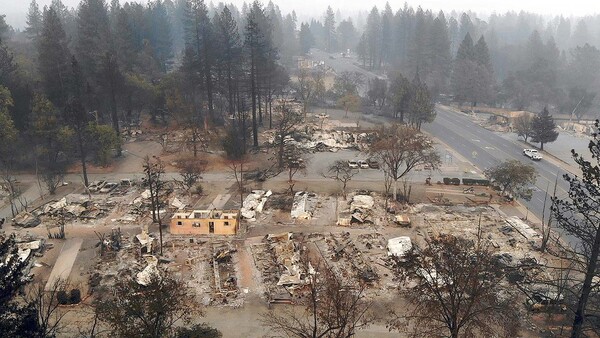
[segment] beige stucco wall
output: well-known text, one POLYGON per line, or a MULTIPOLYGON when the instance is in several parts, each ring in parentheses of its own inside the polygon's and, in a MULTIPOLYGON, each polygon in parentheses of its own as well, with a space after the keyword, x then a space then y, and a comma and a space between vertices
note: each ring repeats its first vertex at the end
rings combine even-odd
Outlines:
POLYGON ((214 235, 235 235, 237 228, 237 219, 196 219, 172 218, 170 224, 170 230, 171 234, 190 235, 197 235, 210 234, 209 229, 209 222, 214 222, 214 235), (224 224, 228 222, 228 226, 224 224))

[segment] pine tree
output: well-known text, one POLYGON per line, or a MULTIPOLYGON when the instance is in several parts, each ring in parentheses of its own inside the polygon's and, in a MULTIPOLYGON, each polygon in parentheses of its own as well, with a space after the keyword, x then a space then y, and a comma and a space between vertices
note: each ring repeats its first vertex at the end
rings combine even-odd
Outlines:
POLYGON ((47 97, 56 107, 64 107, 67 96, 69 73, 69 60, 70 52, 67 46, 67 38, 59 17, 55 10, 52 7, 44 11, 42 29, 38 45, 39 70, 47 97))
POLYGON ((77 29, 76 54, 82 71, 85 77, 90 79, 93 84, 99 77, 99 73, 103 57, 110 48, 110 32, 108 12, 105 0, 82 0, 79 6, 77 21, 77 29))
POLYGON ((25 32, 30 39, 36 44, 38 39, 41 34, 42 26, 42 14, 36 1, 32 0, 30 4, 29 9, 27 15, 27 22, 26 20, 27 26, 25 32))
POLYGON ((474 51, 473 42, 469 33, 468 32, 458 48, 453 68, 452 76, 451 80, 454 97, 454 100, 460 103, 474 101, 475 83, 475 71, 476 65, 474 61, 474 51))
POLYGON ((299 34, 299 39, 300 47, 301 51, 305 54, 308 53, 315 43, 314 36, 313 36, 309 26, 308 23, 302 23, 301 26, 299 34))
POLYGON ((252 116, 252 123, 253 145, 258 148, 258 129, 257 108, 259 93, 258 72, 259 64, 261 60, 264 47, 264 32, 261 31, 260 21, 264 14, 263 10, 257 0, 252 5, 250 10, 246 19, 245 36, 245 47, 247 51, 248 58, 247 59, 249 70, 249 75, 252 116))
POLYGON ((575 28, 571 37, 571 47, 573 48, 584 45, 591 42, 590 34, 586 22, 582 19, 580 19, 575 28))
POLYGON ((394 118, 400 118, 400 123, 404 123, 404 116, 408 109, 410 99, 411 95, 411 84, 409 80, 405 78, 402 74, 397 74, 393 79, 391 83, 389 92, 391 105, 393 110, 394 118))
POLYGON ((69 94, 64 111, 64 118, 68 125, 75 131, 79 158, 82 168, 82 174, 85 186, 89 186, 89 183, 87 173, 87 165, 88 143, 86 137, 86 129, 88 125, 88 115, 83 103, 84 99, 84 95, 82 91, 83 87, 83 75, 78 62, 74 55, 71 60, 71 68, 69 74, 70 79, 69 82, 69 94))
POLYGON ((450 43, 446 20, 443 12, 441 10, 435 19, 434 19, 429 39, 431 52, 431 69, 430 78, 431 88, 434 95, 445 92, 450 72, 451 59, 452 59, 450 52, 450 43))
POLYGON ((474 34, 474 27, 472 22, 471 19, 468 14, 464 13, 463 12, 460 18, 460 22, 458 35, 458 39, 463 39, 465 38, 467 34, 472 35, 474 34))
POLYGON ((230 114, 234 113, 236 108, 234 99, 237 94, 235 89, 236 87, 235 78, 240 77, 241 67, 241 58, 242 44, 237 25, 232 16, 228 7, 226 5, 218 17, 216 28, 217 34, 219 53, 218 57, 219 67, 223 69, 225 74, 226 88, 228 103, 228 111, 230 114))
POLYGON ((137 55, 136 45, 134 40, 135 32, 128 9, 132 8, 128 6, 128 7, 120 9, 117 14, 114 30, 114 38, 115 50, 118 50, 117 57, 119 62, 119 66, 124 72, 128 72, 132 71, 136 60, 136 53, 137 55))
POLYGON ((394 14, 388 1, 386 3, 381 19, 382 22, 381 27, 381 60, 385 63, 389 63, 391 59, 392 55, 393 42, 394 14))
POLYGON ((214 40, 212 23, 209 18, 207 6, 203 0, 188 0, 187 4, 186 39, 186 45, 190 46, 195 55, 194 56, 197 67, 197 71, 201 73, 203 78, 203 85, 207 102, 209 117, 211 121, 215 121, 213 99, 213 78, 214 56, 214 51, 212 44, 214 40))
POLYGON ((545 143, 553 142, 557 139, 558 133, 556 130, 556 125, 552 117, 549 112, 546 106, 542 111, 533 118, 532 123, 532 133, 531 138, 532 142, 540 142, 540 149, 542 150, 545 143))
POLYGON ((153 48, 155 58, 163 72, 167 72, 167 60, 171 59, 173 55, 172 46, 171 26, 165 4, 163 1, 154 1, 149 3, 147 11, 148 12, 147 16, 149 17, 147 24, 148 29, 147 36, 153 48))
MULTIPOLYGON (((122 74, 119 68, 117 60, 115 56, 109 52, 107 52, 104 57, 102 64, 103 86, 107 98, 108 98, 111 116, 112 126, 116 134, 120 138, 120 132, 119 119, 117 107, 117 94, 121 92, 123 80, 122 74)), ((121 155, 120 146, 117 150, 117 156, 121 155)))
POLYGON ((471 33, 467 33, 461 43, 457 51, 456 58, 456 60, 473 60, 474 58, 474 47, 472 38, 470 34, 471 33))
POLYGON ((411 88, 408 113, 409 111, 409 120, 412 126, 419 130, 420 130, 423 122, 432 122, 436 115, 434 108, 434 103, 432 102, 430 94, 426 84, 421 81, 418 72, 413 80, 411 88))
POLYGON ((408 62, 409 68, 411 71, 417 71, 425 77, 428 75, 431 62, 431 54, 429 50, 430 45, 428 39, 430 35, 430 29, 427 15, 420 6, 417 10, 415 18, 415 31, 409 45, 408 62))
POLYGON ((3 42, 1 38, 1 33, 0 35, 0 85, 8 86, 8 83, 11 79, 18 68, 17 64, 15 62, 13 54, 3 42))
POLYGON ((335 16, 331 6, 328 6, 327 10, 325 14, 324 23, 324 28, 325 38, 326 50, 331 53, 333 50, 333 45, 335 42, 335 29, 336 27, 335 16))
POLYGON ((403 64, 407 61, 410 48, 411 40, 414 34, 415 21, 414 18, 414 10, 405 2, 403 9, 397 13, 396 19, 397 25, 395 30, 395 53, 397 57, 396 61, 403 64))
POLYGON ((475 46, 470 34, 468 32, 458 49, 452 75, 452 83, 455 99, 458 103, 467 102, 471 102, 472 107, 476 106, 478 102, 487 102, 492 98, 494 82, 493 71, 488 48, 482 35, 475 46))
POLYGON ((353 49, 357 43, 357 33, 352 21, 349 17, 348 19, 340 22, 337 29, 338 43, 341 50, 345 53, 349 49, 353 49))
POLYGON ((492 64, 487 45, 483 36, 482 35, 475 45, 473 51, 476 68, 477 90, 475 94, 477 101, 484 102, 489 102, 493 96, 494 78, 494 74, 492 64))
POLYGON ((369 68, 373 69, 379 65, 379 61, 381 49, 381 19, 377 7, 373 7, 367 19, 366 36, 367 49, 369 68))
POLYGON ((9 160, 13 158, 12 154, 13 146, 17 140, 18 133, 10 116, 9 112, 9 108, 15 105, 10 92, 6 87, 0 85, 0 129, 2 132, 0 135, 0 168, 4 169, 10 165, 9 160))
POLYGON ((280 48, 282 56, 282 62, 285 64, 291 64, 293 61, 293 56, 298 55, 299 51, 299 40, 296 33, 297 29, 297 23, 295 15, 288 14, 283 21, 282 25, 282 29, 283 39, 284 42, 280 48))

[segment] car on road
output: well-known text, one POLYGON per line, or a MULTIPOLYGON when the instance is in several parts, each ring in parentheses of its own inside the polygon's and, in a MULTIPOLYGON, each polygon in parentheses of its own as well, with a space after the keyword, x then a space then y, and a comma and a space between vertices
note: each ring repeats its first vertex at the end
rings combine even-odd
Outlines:
POLYGON ((369 169, 370 167, 368 163, 366 162, 368 161, 362 160, 358 160, 357 162, 360 168, 363 169, 369 169))
POLYGON ((379 169, 380 167, 380 166, 377 160, 373 159, 367 159, 368 164, 370 168, 375 169, 379 169))
POLYGON ((359 165, 357 161, 355 160, 349 160, 348 163, 349 168, 354 169, 358 169, 359 167, 359 165))
POLYGON ((108 183, 107 183, 98 191, 101 193, 108 193, 115 189, 118 185, 118 183, 110 182, 108 183))
POLYGON ((524 155, 535 161, 538 161, 542 159, 542 157, 536 149, 524 149, 523 152, 524 155))

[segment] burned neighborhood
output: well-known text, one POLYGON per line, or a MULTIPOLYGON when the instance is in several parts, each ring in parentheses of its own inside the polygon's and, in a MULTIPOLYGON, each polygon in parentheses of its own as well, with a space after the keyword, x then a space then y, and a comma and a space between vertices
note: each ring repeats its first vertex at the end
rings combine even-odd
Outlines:
POLYGON ((456 0, 438 9, 439 3, 342 2, 299 4, 285 1, 216 3, 199 0, 34 0, 0 3, 0 87, 0 337, 504 337, 600 337, 600 138, 598 90, 600 85, 600 7, 577 0, 570 6, 533 1, 523 8, 497 3, 470 4, 456 0))

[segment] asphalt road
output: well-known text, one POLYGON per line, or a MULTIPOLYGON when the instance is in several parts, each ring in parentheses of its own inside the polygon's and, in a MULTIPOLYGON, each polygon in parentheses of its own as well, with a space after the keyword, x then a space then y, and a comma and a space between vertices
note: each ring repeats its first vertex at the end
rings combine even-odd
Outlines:
MULTIPOLYGON (((522 155, 523 147, 503 138, 495 133, 477 125, 464 115, 448 110, 436 107, 437 116, 433 123, 423 125, 423 130, 429 133, 470 161, 479 169, 483 170, 507 159, 516 159, 526 163, 532 163, 536 169, 539 175, 533 190, 533 195, 530 201, 522 201, 531 212, 541 219, 543 214, 546 191, 552 192, 557 175, 558 175, 557 192, 557 197, 563 197, 567 195, 568 185, 562 176, 566 171, 543 158, 539 163, 532 161, 522 155)), ((314 49, 311 52, 314 60, 320 60, 337 72, 349 71, 362 73, 367 79, 379 76, 378 75, 355 65, 356 60, 352 58, 342 58, 335 54, 333 60, 328 53, 314 49)), ((546 205, 545 218, 549 216, 550 201, 548 196, 546 205)))
MULTIPOLYGON (((515 159, 527 163, 533 164, 539 174, 536 183, 533 187, 533 195, 530 201, 521 201, 531 212, 541 219, 544 209, 544 200, 546 196, 546 190, 551 195, 557 176, 557 197, 562 198, 567 197, 568 183, 562 178, 566 171, 546 159, 537 162, 529 159, 522 154, 523 147, 492 132, 476 124, 462 114, 438 106, 436 109, 437 115, 433 123, 423 125, 422 129, 449 146, 472 163, 479 169, 483 170, 507 159, 515 159)), ((545 214, 546 220, 550 212, 550 196, 547 197, 545 214)))

